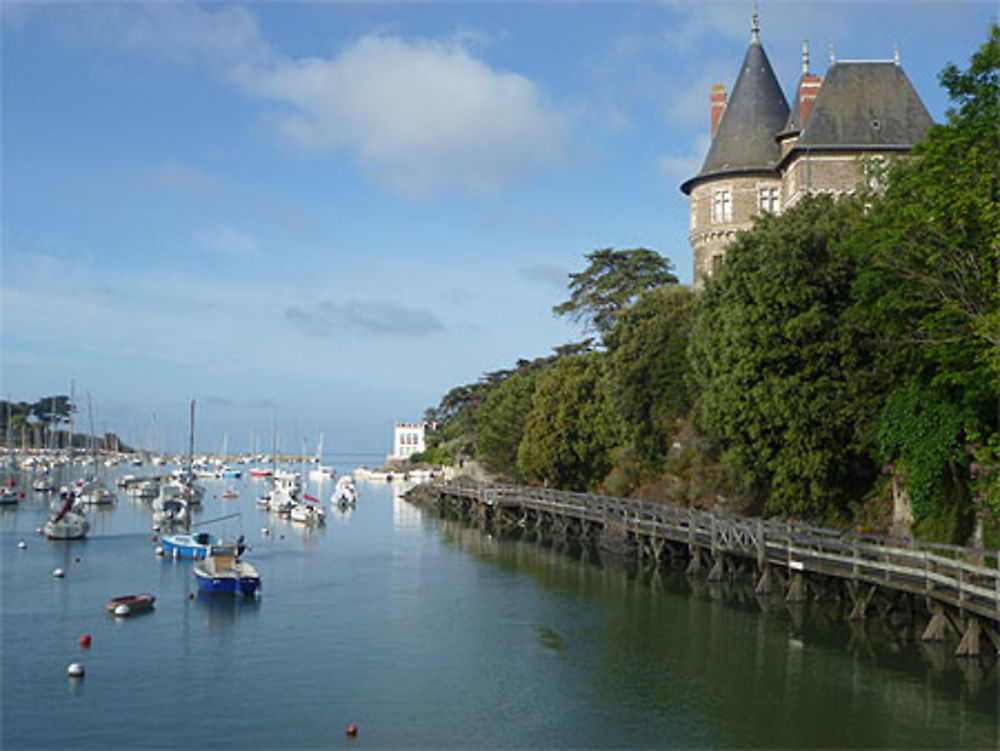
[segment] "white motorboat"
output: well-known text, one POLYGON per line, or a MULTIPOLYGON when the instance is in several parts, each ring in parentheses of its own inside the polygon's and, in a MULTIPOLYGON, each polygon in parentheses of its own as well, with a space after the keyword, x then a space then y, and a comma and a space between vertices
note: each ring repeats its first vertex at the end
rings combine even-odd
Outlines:
POLYGON ((355 507, 358 495, 353 479, 350 475, 345 475, 338 479, 337 484, 332 496, 331 501, 332 505, 339 508, 346 508, 355 507))
POLYGON ((56 489, 55 483, 49 475, 45 474, 35 479, 32 485, 34 491, 40 493, 54 492, 56 489))
POLYGON ((290 520, 311 525, 320 525, 325 524, 325 511, 320 505, 303 502, 297 502, 291 508, 289 514, 290 520))
POLYGON ((282 470, 278 470, 273 476, 270 490, 266 495, 266 507, 268 511, 282 515, 290 515, 293 507, 301 502, 301 494, 302 486, 300 476, 296 473, 282 470))
POLYGON ((189 504, 185 491, 185 485, 177 482, 169 482, 160 486, 159 494, 153 502, 153 520, 154 526, 166 526, 178 524, 186 524, 189 520, 189 504))
POLYGON ((90 487, 87 491, 78 494, 78 503, 85 505, 101 505, 105 506, 114 504, 117 499, 115 493, 102 485, 104 484, 99 484, 90 487))

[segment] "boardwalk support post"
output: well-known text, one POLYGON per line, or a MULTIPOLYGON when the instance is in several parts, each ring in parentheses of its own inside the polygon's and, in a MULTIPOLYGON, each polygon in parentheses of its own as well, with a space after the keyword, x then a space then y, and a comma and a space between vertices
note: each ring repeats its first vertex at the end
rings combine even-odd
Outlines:
POLYGON ((981 631, 979 622, 977 618, 973 616, 969 616, 966 621, 966 626, 960 642, 955 654, 958 657, 973 657, 980 655, 980 635, 981 631))
POLYGON ((802 602, 806 600, 804 577, 802 570, 796 570, 791 575, 788 590, 786 594, 785 601, 789 603, 793 603, 802 602))
POLYGON ((765 563, 762 568, 762 572, 759 580, 755 588, 755 593, 765 595, 770 593, 772 589, 771 567, 765 563))

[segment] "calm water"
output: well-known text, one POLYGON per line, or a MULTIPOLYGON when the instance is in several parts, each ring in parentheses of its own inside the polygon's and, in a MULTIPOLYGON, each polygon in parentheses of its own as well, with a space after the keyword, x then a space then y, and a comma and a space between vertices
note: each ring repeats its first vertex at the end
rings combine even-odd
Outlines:
POLYGON ((675 575, 645 582, 612 563, 601 564, 524 541, 498 540, 456 523, 433 518, 393 495, 392 486, 359 484, 362 497, 353 513, 328 512, 328 525, 311 531, 256 509, 254 482, 238 482, 239 500, 220 499, 226 481, 210 482, 200 520, 240 511, 240 517, 209 527, 227 535, 246 534, 264 585, 253 603, 187 596, 196 589, 190 564, 155 557, 148 505, 121 495, 114 510, 90 513, 92 528, 88 541, 49 543, 35 533, 47 514, 47 503, 30 499, 0 514, 2 575, 2 748, 37 747, 83 748, 558 747, 998 747, 1000 703, 996 662, 958 663, 944 650, 886 639, 874 622, 863 632, 817 610, 804 615, 779 603, 760 603, 742 587, 712 586, 675 575), (140 590, 157 594, 156 611, 120 621, 106 616, 105 599, 140 590), (85 679, 67 679, 65 668, 76 660, 86 665, 85 679), (89 651, 77 644, 82 633, 94 639, 89 651), (347 739, 343 729, 355 722, 359 736, 347 739), (65 579, 52 578, 56 566, 67 570, 65 579))

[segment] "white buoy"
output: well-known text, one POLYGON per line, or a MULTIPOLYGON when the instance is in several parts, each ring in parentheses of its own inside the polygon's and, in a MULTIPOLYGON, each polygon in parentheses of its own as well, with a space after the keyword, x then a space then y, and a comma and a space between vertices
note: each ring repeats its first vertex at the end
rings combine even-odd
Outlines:
POLYGON ((163 547, 161 546, 157 546, 154 550, 155 554, 158 556, 163 556, 165 552, 163 547))
POLYGON ((131 614, 131 610, 129 605, 122 603, 117 606, 114 610, 114 615, 118 617, 126 617, 131 614))
POLYGON ((66 575, 65 574, 64 570, 61 568, 56 568, 53 572, 53 577, 58 578, 62 578, 66 575))
POLYGON ((67 676, 75 678, 83 677, 85 673, 83 665, 80 663, 73 663, 68 666, 67 671, 67 676))
POLYGON ((23 550, 27 548, 27 544, 24 540, 20 540, 17 545, 20 550, 23 550))
POLYGON ((42 527, 37 527, 36 529, 36 533, 39 534, 44 534, 44 528, 42 527))
POLYGON ((261 533, 263 536, 267 536, 269 533, 269 529, 267 528, 263 528, 261 529, 261 533))

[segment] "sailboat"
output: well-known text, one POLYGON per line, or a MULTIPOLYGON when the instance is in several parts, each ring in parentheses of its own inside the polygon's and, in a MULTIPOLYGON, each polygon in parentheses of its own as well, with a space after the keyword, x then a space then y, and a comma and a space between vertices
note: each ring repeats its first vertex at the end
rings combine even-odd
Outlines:
POLYGON ((17 489, 16 470, 16 462, 11 425, 11 405, 8 399, 6 418, 6 450, 8 462, 8 473, 0 490, 0 505, 12 505, 18 503, 24 494, 17 489))
POLYGON ((87 398, 93 471, 93 475, 85 480, 78 493, 78 502, 87 505, 111 505, 117 500, 114 492, 109 489, 99 477, 98 472, 97 442, 94 432, 92 410, 90 396, 88 391, 87 398))
POLYGON ((76 498, 73 492, 64 488, 61 493, 61 506, 55 515, 44 524, 43 531, 47 539, 63 540, 80 539, 85 538, 89 530, 89 523, 83 513, 76 508, 76 498))
POLYGON ((332 480, 335 476, 335 472, 332 468, 321 463, 323 446, 323 432, 321 431, 319 437, 316 453, 313 461, 316 466, 308 471, 308 479, 315 482, 324 482, 332 480))
POLYGON ((190 507, 201 504, 204 496, 204 487, 197 484, 195 474, 192 468, 193 464, 195 417, 195 400, 192 398, 190 406, 190 426, 188 454, 184 465, 173 473, 170 480, 160 485, 158 498, 153 502, 154 513, 153 517, 154 527, 160 527, 170 525, 188 525, 190 521, 190 507))

